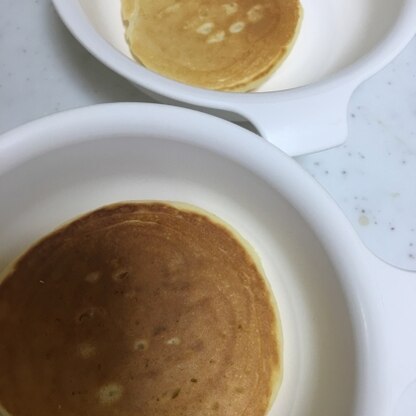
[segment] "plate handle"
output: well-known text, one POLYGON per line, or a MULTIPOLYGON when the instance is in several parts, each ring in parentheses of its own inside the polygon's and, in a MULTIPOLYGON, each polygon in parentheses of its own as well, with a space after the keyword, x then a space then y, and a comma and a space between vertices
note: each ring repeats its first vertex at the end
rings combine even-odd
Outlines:
POLYGON ((306 95, 295 90, 283 91, 278 101, 267 94, 263 104, 246 103, 241 106, 239 112, 251 122, 259 130, 260 135, 290 156, 296 156, 315 152, 340 145, 346 140, 348 133, 348 120, 347 113, 349 100, 356 87, 356 84, 333 88, 329 88, 324 92, 315 93, 311 91, 306 95))

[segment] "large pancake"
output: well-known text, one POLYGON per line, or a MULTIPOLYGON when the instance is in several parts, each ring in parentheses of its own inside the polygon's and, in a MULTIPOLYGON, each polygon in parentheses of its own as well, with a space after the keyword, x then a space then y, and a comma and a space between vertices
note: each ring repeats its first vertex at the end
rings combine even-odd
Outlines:
POLYGON ((204 415, 241 416, 264 416, 281 378, 281 342, 279 325, 270 291, 255 261, 237 235, 213 218, 208 217, 190 206, 148 202, 119 204, 101 208, 80 218, 47 236, 23 255, 9 271, 0 286, 0 404, 11 416, 99 416, 187 416, 204 415))
POLYGON ((216 90, 247 91, 256 87, 276 69, 283 61, 292 47, 300 25, 302 10, 299 0, 122 0, 122 13, 126 26, 126 37, 133 55, 145 66, 167 77, 192 85, 216 90))

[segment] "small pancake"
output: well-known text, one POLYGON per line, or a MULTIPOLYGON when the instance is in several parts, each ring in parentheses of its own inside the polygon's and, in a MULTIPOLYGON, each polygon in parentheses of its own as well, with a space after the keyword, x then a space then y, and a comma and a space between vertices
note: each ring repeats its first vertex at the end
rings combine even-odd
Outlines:
POLYGON ((279 323, 271 294, 255 260, 246 249, 246 243, 217 219, 206 215, 192 206, 147 202, 117 204, 101 208, 74 221, 44 238, 23 255, 9 270, 0 285, 0 406, 13 416, 53 415, 124 416, 200 415, 245 416, 265 416, 281 377, 281 343, 279 323))
POLYGON ((292 47, 300 25, 302 12, 299 0, 156 0, 122 0, 122 13, 126 26, 126 37, 133 55, 137 59, 146 67, 165 76, 187 84, 216 90, 239 91, 248 91, 256 87, 269 76, 283 61, 292 47))

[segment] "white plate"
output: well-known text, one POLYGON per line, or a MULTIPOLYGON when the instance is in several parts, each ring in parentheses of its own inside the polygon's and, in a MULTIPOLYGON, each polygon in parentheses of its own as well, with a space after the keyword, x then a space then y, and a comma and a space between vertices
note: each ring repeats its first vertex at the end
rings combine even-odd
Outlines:
MULTIPOLYGON (((299 35, 294 48, 288 58, 275 74, 257 90, 261 92, 266 92, 283 90, 307 85, 324 79, 353 63, 371 51, 376 45, 382 41, 395 24, 403 7, 404 0, 302 0, 304 15, 299 35)), ((98 33, 114 47, 128 57, 133 59, 125 38, 125 29, 122 22, 120 8, 120 0, 78 0, 86 15, 98 33)))
POLYGON ((245 117, 257 127, 261 135, 289 154, 296 155, 330 147, 342 143, 347 135, 347 123, 346 112, 349 99, 357 85, 385 65, 403 48, 416 32, 416 0, 302 0, 304 11, 304 19, 298 39, 293 50, 281 68, 260 88, 258 93, 226 93, 195 88, 167 79, 148 70, 132 59, 125 39, 120 9, 120 0, 53 0, 62 19, 78 40, 93 54, 105 64, 154 96, 162 100, 168 99, 194 106, 227 111, 219 114, 235 119, 235 114, 245 117))
MULTIPOLYGON (((181 201, 195 204, 216 214, 238 230, 254 247, 260 257, 280 308, 284 338, 284 382, 270 415, 313 416, 390 416, 398 396, 416 374, 416 337, 401 330, 379 306, 378 294, 374 295, 371 288, 376 278, 380 287, 389 284, 388 273, 395 273, 368 254, 328 196, 290 159, 251 133, 224 121, 192 111, 156 105, 112 104, 77 110, 53 116, 17 129, 0 138, 0 269, 35 241, 65 221, 105 204, 123 200, 148 199, 181 201), (407 365, 397 369, 396 353, 407 360, 407 365), (406 344, 394 345, 394 336, 406 338, 406 344)), ((416 287, 402 284, 398 295, 401 301, 394 315, 405 324, 414 318, 405 311, 407 298, 416 287)), ((397 272, 400 279, 410 280, 410 274, 397 272)), ((398 301, 385 296, 384 305, 398 301)))

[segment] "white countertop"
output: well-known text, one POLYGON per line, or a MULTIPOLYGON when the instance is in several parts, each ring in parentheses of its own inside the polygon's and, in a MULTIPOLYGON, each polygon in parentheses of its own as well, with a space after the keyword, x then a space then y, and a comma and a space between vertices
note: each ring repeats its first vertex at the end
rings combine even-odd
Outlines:
MULTIPOLYGON (((349 136, 343 146, 311 155, 299 157, 297 161, 331 194, 368 247, 381 258, 400 267, 416 270, 416 38, 394 62, 358 88, 351 100, 349 111, 349 136)), ((22 1, 1 0, 0 20, 0 133, 33 119, 62 110, 98 103, 120 101, 153 101, 126 81, 113 73, 92 57, 73 39, 58 18, 49 0, 22 1)))

